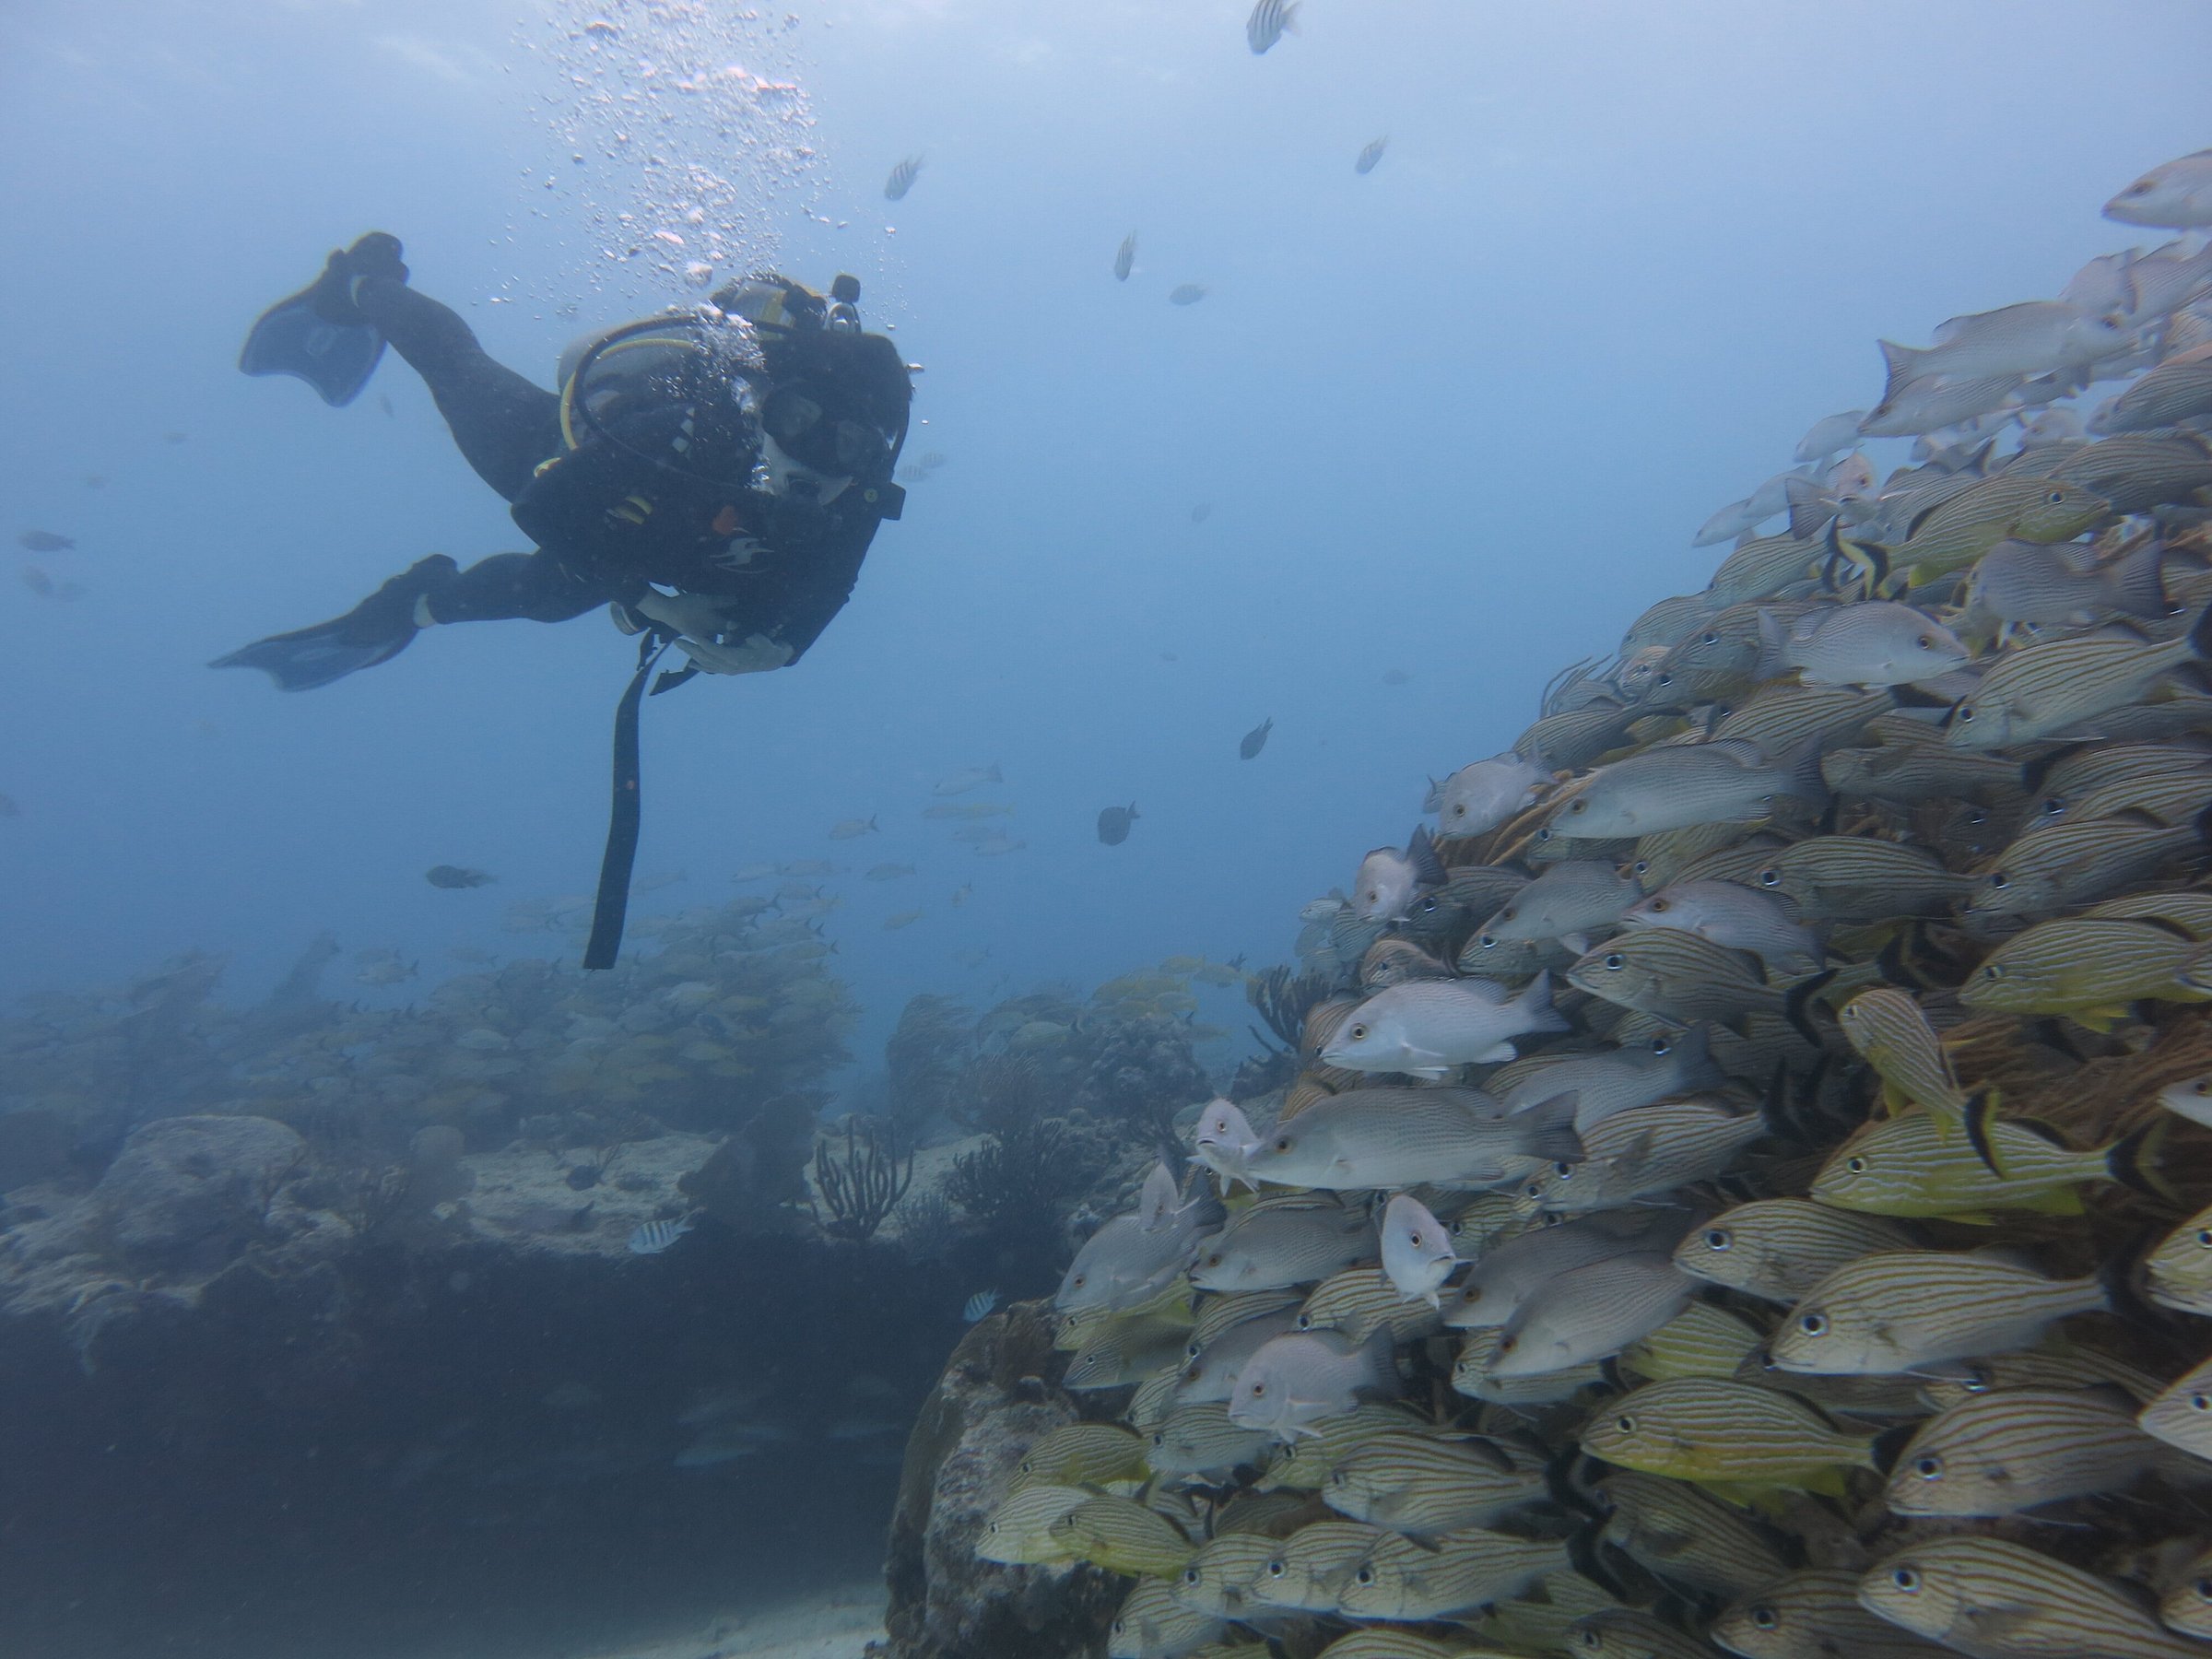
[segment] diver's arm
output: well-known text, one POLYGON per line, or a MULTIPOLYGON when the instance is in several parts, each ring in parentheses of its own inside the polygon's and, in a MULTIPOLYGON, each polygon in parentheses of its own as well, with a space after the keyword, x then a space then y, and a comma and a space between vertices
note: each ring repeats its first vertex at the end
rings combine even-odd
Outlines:
POLYGON ((879 519, 871 516, 838 520, 818 544, 807 549, 781 601, 761 622, 767 636, 789 647, 793 663, 803 656, 846 603, 853 589, 879 519))

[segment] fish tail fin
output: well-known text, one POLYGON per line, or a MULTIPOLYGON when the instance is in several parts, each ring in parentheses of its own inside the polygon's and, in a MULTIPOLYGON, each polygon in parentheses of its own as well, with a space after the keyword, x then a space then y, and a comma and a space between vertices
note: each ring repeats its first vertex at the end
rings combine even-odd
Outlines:
POLYGON ((1406 857, 1414 869, 1417 880, 1422 885, 1432 887, 1443 885, 1448 877, 1426 825, 1418 825, 1409 837, 1406 857))
POLYGON ((1712 1059, 1710 1025, 1700 1022, 1687 1029, 1675 1040, 1674 1049, 1677 1068, 1687 1088, 1694 1088, 1709 1087, 1717 1082, 1719 1076, 1712 1059))
POLYGON ((1922 1419, 1913 1419, 1894 1426, 1875 1435, 1867 1445, 1867 1465, 1877 1473, 1888 1474, 1904 1449, 1916 1436, 1924 1425, 1922 1419))
POLYGON ((1785 995, 1784 1017, 1812 1048, 1818 1050, 1823 1046, 1819 1034, 1809 1017, 1814 997, 1836 978, 1838 970, 1828 969, 1794 985, 1785 995))
POLYGON ((1877 341, 1884 360, 1887 376, 1882 403, 1886 406, 1910 383, 1923 375, 1919 364, 1929 353, 1884 339, 1877 341))
POLYGON ((2154 533, 2141 537, 2138 544, 2105 568, 2107 596, 2112 607, 2136 617, 2157 618, 2168 615, 2169 603, 2162 581, 2163 544, 2154 533))
POLYGON ((1752 672, 1754 680, 1762 682, 1779 677, 1789 669, 1783 656, 1787 642, 1787 631, 1771 610, 1762 606, 1757 611, 1759 651, 1752 672))
POLYGON ((1532 1021, 1532 1030, 1564 1031, 1571 1030, 1571 1023, 1555 1009, 1551 1002, 1549 972, 1546 970, 1540 971, 1513 1000, 1524 1017, 1532 1021))
POLYGON ((1389 1324, 1385 1321, 1371 1331, 1361 1346, 1371 1381, 1368 1386, 1377 1397, 1394 1398, 1401 1391, 1401 1381, 1395 1363, 1395 1346, 1394 1333, 1389 1324))
POLYGON ((1526 1123, 1526 1133, 1520 1149, 1527 1156, 1567 1164, 1583 1161, 1586 1154, 1574 1123, 1580 1101, 1580 1091, 1570 1090, 1552 1097, 1517 1115, 1526 1123))
POLYGON ((1288 31, 1294 34, 1303 33, 1298 21, 1301 0, 1290 0, 1283 8, 1281 16, 1283 28, 1288 31))
POLYGON ((2207 605, 2199 614, 2191 628, 2188 637, 2189 649, 2194 656, 2201 659, 2212 658, 2212 605, 2207 605))
POLYGON ((2002 1181, 2006 1177, 1994 1152, 1991 1131, 1998 1101, 1998 1091, 1992 1088, 1978 1091, 1968 1100, 1961 1117, 1968 1140, 1980 1160, 1992 1175, 2002 1181))
POLYGON ((2179 1195, 2159 1167, 2172 1120, 2163 1115, 2114 1143, 2107 1158, 2107 1168, 2112 1179, 2134 1189, 2168 1201, 2179 1202, 2179 1195))

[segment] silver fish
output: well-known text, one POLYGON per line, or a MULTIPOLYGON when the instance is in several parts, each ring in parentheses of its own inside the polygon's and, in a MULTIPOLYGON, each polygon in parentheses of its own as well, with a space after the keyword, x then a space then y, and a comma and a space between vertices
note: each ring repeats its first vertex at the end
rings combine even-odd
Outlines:
POLYGON ((1246 1164, 1252 1153, 1257 1150, 1262 1141, 1241 1110, 1226 1099, 1217 1098, 1203 1110, 1194 1131, 1194 1160, 1216 1173, 1225 1193, 1232 1183, 1241 1182, 1257 1192, 1257 1180, 1247 1171, 1246 1164))
POLYGON ((1115 1217, 1099 1229, 1077 1253, 1055 1293, 1054 1305, 1063 1312, 1135 1307, 1156 1296, 1178 1273, 1202 1236, 1195 1227, 1147 1233, 1138 1216, 1115 1217))
POLYGON ((1755 673, 1762 680, 1795 669, 1803 684, 1878 687, 1927 682, 1951 672, 1969 661, 1968 650, 1948 629, 1919 610, 1889 600, 1818 609, 1785 626, 1770 612, 1761 615, 1762 655, 1755 673))
POLYGON ((1673 1096, 1719 1087, 1724 1078, 1712 1062, 1707 1029, 1696 1026, 1677 1035, 1592 1053, 1533 1056, 1494 1073, 1487 1086, 1508 1113, 1519 1112, 1562 1093, 1573 1093, 1578 1099, 1577 1129, 1588 1127, 1610 1116, 1673 1096))
POLYGON ((1841 452, 1853 448, 1857 441, 1861 424, 1868 411, 1854 408, 1826 417, 1811 426, 1800 441, 1792 458, 1801 464, 1819 464, 1841 452))
POLYGON ((1202 1289, 1230 1291, 1278 1288, 1318 1280, 1336 1271, 1374 1258, 1375 1243, 1363 1214, 1331 1202, 1294 1197, 1263 1201, 1239 1213, 1196 1258, 1190 1270, 1191 1283, 1202 1289))
POLYGON ((1631 906, 1620 918, 1624 928, 1669 928, 1696 935, 1715 945, 1757 955, 1771 974, 1797 975, 1818 971, 1825 956, 1818 936, 1797 919, 1796 906, 1784 895, 1733 882, 1692 880, 1677 882, 1631 906))
POLYGON ((1233 1398, 1237 1376, 1254 1352, 1267 1341, 1298 1328, 1298 1306, 1293 1302, 1235 1324, 1213 1336, 1190 1356, 1178 1382, 1174 1397, 1182 1404, 1224 1403, 1233 1398))
POLYGON ((1794 795, 1817 804, 1825 800, 1825 786, 1818 780, 1817 753, 1810 757, 1811 766, 1777 764, 1755 743, 1732 739, 1653 748, 1596 770, 1575 794, 1559 804, 1547 822, 1556 832, 1585 840, 1637 836, 1704 823, 1760 821, 1771 816, 1778 800, 1794 795))
POLYGON ((1601 861, 1567 860, 1553 864, 1483 924, 1479 937, 1502 941, 1559 939, 1578 954, 1588 950, 1593 935, 1604 936, 1643 895, 1637 879, 1601 861))
POLYGON ((1535 803, 1540 791, 1551 781, 1551 772, 1538 761, 1510 751, 1487 759, 1475 761, 1455 771, 1439 786, 1438 810, 1441 833, 1447 836, 1477 835, 1488 832, 1535 803))
POLYGON ((1372 849, 1362 860, 1353 884, 1350 903, 1354 916, 1360 921, 1396 921, 1405 918, 1408 907, 1418 889, 1442 886, 1447 878, 1425 826, 1416 828, 1403 854, 1392 848, 1372 849))
POLYGON ((1453 1088, 1384 1088, 1353 1090, 1324 1100, 1277 1128, 1246 1162, 1256 1179, 1329 1189, 1433 1185, 1483 1187, 1502 1183, 1531 1159, 1571 1159, 1582 1155, 1573 1126, 1575 1101, 1568 1095, 1507 1118, 1488 1097, 1477 1090, 1453 1088))
POLYGON ((1389 1199, 1381 1225, 1381 1254, 1383 1271, 1403 1300, 1425 1300, 1432 1309, 1441 1306, 1438 1291, 1459 1264, 1449 1230, 1425 1206, 1408 1194, 1399 1192, 1389 1199))
POLYGON ((1929 376, 1915 380, 1887 394, 1861 424, 1860 432, 1866 436, 1911 436, 1937 431, 1983 414, 2016 404, 2025 376, 2007 374, 1970 378, 1929 376))
POLYGON ((1973 615, 2005 624, 2079 625, 2113 613, 2156 619, 2166 616, 2167 601, 2160 577, 2164 548, 2155 538, 2145 537, 2131 552, 2105 565, 2081 557, 2087 551, 2072 544, 2042 545, 2006 539, 1985 553, 1970 574, 1965 592, 1967 609, 1973 615))
POLYGON ((1512 1039, 1528 1034, 1566 1030, 1569 1024, 1551 1007, 1548 975, 1540 973, 1517 994, 1488 980, 1412 981, 1380 990, 1351 1010, 1320 1056, 1325 1063, 1349 1070, 1398 1072, 1439 1079, 1457 1065, 1513 1059, 1512 1039))
POLYGON ((1588 1216, 1522 1234, 1484 1253, 1458 1289, 1445 1300, 1445 1325, 1464 1329, 1503 1327, 1512 1322, 1520 1310, 1562 1274, 1592 1263, 1673 1245, 1689 1218, 1677 1212, 1659 1211, 1624 1222, 1610 1216, 1588 1216))
POLYGON ((1394 1394, 1398 1386, 1389 1331, 1380 1330, 1359 1344, 1335 1331, 1291 1332, 1264 1344, 1242 1367, 1228 1412, 1230 1420, 1241 1427, 1262 1430, 1281 1441, 1315 1434, 1314 1423, 1349 1412, 1362 1396, 1394 1394))
POLYGON ((1886 341, 1879 342, 1888 374, 1884 402, 1914 382, 1936 376, 1957 379, 2010 375, 2027 376, 2090 363, 2125 348, 2133 339, 2124 319, 2111 313, 2087 314, 2062 301, 2029 301, 1987 312, 1954 317, 1936 329, 1936 346, 1924 351, 1886 341))
POLYGON ((1113 264, 1113 273, 1118 281, 1126 281, 1133 269, 1137 240, 1136 233, 1133 230, 1125 236, 1117 250, 1113 264))
POLYGON ((2212 150, 2200 150, 2161 164, 2151 170, 2107 202, 2102 210, 2105 217, 2128 224, 2176 229, 2212 228, 2212 150))
POLYGON ((1524 1306, 1505 1326, 1489 1370, 1494 1377, 1505 1379, 1547 1374, 1608 1359, 1668 1322, 1688 1303, 1696 1284, 1662 1253, 1630 1253, 1571 1269, 1547 1282, 1540 1297, 1524 1306))
POLYGON ((1356 173, 1363 176, 1372 171, 1385 153, 1389 141, 1387 135, 1371 140, 1360 149, 1354 162, 1356 173))

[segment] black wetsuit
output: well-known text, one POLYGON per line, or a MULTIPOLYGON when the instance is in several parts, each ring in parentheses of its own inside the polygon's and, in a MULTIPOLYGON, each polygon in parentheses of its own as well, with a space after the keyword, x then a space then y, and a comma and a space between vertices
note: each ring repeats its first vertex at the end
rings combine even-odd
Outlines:
MULTIPOLYGON (((538 551, 492 556, 446 579, 426 596, 429 617, 439 623, 513 618, 560 622, 613 601, 634 602, 650 583, 726 601, 732 640, 759 633, 802 655, 849 597, 876 528, 898 498, 887 477, 859 478, 823 506, 702 477, 750 475, 750 456, 710 458, 695 469, 663 463, 688 411, 666 404, 615 414, 567 450, 559 426, 559 398, 491 359, 464 320, 448 307, 389 277, 371 277, 355 288, 353 304, 426 382, 465 459, 511 505, 513 518, 538 551)), ((771 382, 802 381, 888 434, 903 434, 910 387, 904 362, 884 336, 818 330, 770 339, 764 346, 771 382)))

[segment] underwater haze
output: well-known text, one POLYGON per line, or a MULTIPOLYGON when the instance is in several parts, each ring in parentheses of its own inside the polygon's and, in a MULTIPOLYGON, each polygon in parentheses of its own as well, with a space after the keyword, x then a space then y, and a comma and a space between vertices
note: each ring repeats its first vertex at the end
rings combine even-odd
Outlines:
POLYGON ((1564 664, 1599 662, 1654 600, 1700 590, 1727 549, 1692 544, 1716 508, 1773 479, 1814 421, 1881 397, 1879 338, 1921 344, 1939 321, 2049 296, 2096 255, 2173 235, 2099 217, 2129 179, 2203 147, 2212 15, 2198 0, 1679 1, 1306 0, 1264 52, 1246 0, 146 0, 94 8, 26 0, 0 70, 8 465, 1 470, 0 697, 0 1532, 24 1589, 0 1598, 0 1650, 51 1659, 597 1659, 705 1629, 665 1658, 857 1653, 903 1479, 900 1450, 955 1346, 1000 1305, 1045 1294, 1209 1093, 1264 1094, 1298 1073, 1259 971, 1305 956, 1370 849, 1407 846, 1430 782, 1514 745, 1564 664), (301 693, 209 665, 250 641, 335 617, 429 554, 471 562, 530 546, 394 350, 345 407, 237 364, 254 318, 372 229, 401 238, 413 288, 455 309, 497 359, 548 390, 569 343, 769 267, 824 292, 841 272, 915 372, 902 517, 879 526, 851 600, 791 668, 694 680, 642 709, 642 838, 620 966, 581 967, 608 819, 610 733, 639 653, 606 615, 429 627, 393 660, 301 693), (762 1634, 793 1593, 824 1597, 787 1650, 762 1634))

